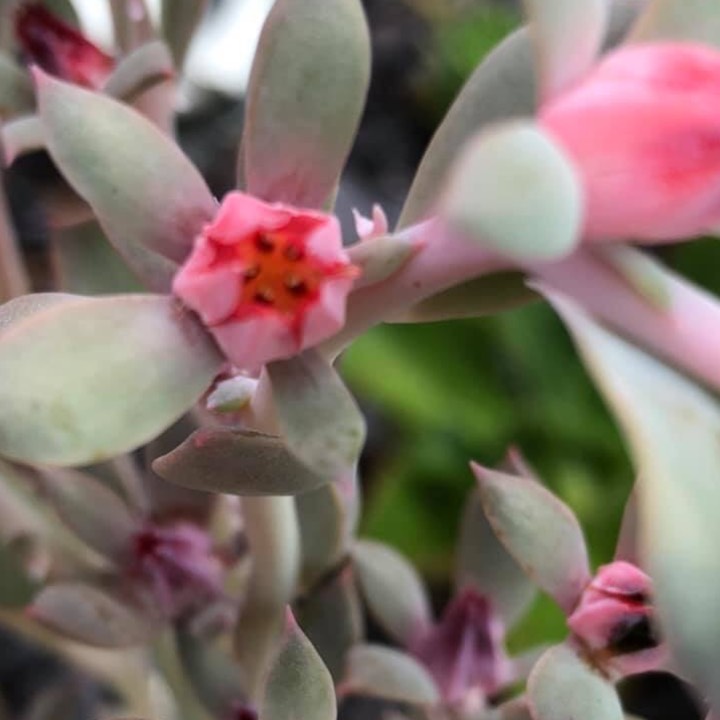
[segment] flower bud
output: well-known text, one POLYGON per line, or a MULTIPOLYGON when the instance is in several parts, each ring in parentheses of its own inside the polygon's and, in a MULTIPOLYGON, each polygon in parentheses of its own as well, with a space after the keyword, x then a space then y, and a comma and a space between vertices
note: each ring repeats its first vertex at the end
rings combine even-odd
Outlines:
POLYGON ((35 64, 50 74, 79 85, 96 89, 100 88, 108 78, 115 65, 114 59, 103 52, 88 40, 78 31, 55 16, 39 3, 31 2, 20 6, 15 16, 15 27, 16 35, 26 61, 31 64, 35 64))
POLYGON ((720 51, 693 43, 630 44, 608 55, 577 85, 544 106, 540 113, 540 123, 559 142, 574 163, 584 189, 586 205, 584 232, 589 240, 616 239, 663 241, 695 236, 720 225, 720 89, 720 51))
POLYGON ((241 369, 253 371, 270 361, 291 357, 336 333, 344 324, 346 298, 358 273, 343 249, 339 223, 335 217, 318 212, 268 204, 240 192, 234 192, 226 196, 214 221, 206 226, 195 242, 194 250, 174 279, 173 291, 201 317, 230 361, 241 369))
POLYGON ((421 661, 434 677, 446 702, 458 703, 466 700, 470 694, 479 692, 483 698, 496 693, 508 682, 512 674, 510 662, 503 647, 504 629, 502 621, 493 611, 488 600, 469 586, 451 601, 446 609, 440 622, 426 630, 411 647, 412 653, 421 661))
POLYGON ((576 609, 568 619, 568 626, 573 633, 600 662, 606 662, 625 675, 657 669, 665 654, 656 626, 656 615, 652 600, 652 580, 636 566, 621 561, 602 567, 584 592, 576 609))

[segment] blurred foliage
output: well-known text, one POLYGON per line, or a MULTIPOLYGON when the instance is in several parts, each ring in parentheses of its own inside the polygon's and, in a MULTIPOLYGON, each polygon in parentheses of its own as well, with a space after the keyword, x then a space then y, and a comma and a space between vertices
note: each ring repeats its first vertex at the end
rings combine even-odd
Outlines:
POLYGON ((449 0, 406 0, 429 20, 432 30, 432 48, 427 56, 424 71, 420 73, 417 84, 416 97, 428 123, 438 123, 467 78, 484 56, 505 36, 518 26, 520 17, 513 4, 496 2, 464 3, 467 7, 462 11, 457 6, 463 4, 449 0))

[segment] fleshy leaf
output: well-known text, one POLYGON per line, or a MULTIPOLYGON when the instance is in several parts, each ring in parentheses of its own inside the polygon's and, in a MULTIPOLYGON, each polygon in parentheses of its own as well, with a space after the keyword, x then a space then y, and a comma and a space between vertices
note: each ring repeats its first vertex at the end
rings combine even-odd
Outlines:
MULTIPOLYGON (((524 29, 512 34, 492 51, 482 62, 468 80, 437 131, 421 162, 401 215, 399 227, 407 227, 427 218, 433 211, 439 187, 444 185, 449 168, 458 156, 463 145, 482 128, 503 120, 532 117, 535 113, 536 103, 535 67, 529 33, 524 29)), ((624 35, 643 4, 637 0, 617 0, 612 3, 609 28, 605 40, 605 47, 615 45, 624 35)))
POLYGON ((580 240, 583 211, 583 197, 574 169, 557 144, 536 125, 524 122, 516 122, 487 130, 469 143, 450 175, 439 210, 451 226, 472 240, 507 257, 528 260, 551 260, 568 254, 580 240))
POLYGON ((557 95, 581 77, 591 66, 599 51, 605 34, 608 11, 608 1, 603 0, 524 0, 525 9, 529 17, 530 29, 536 50, 541 100, 545 101, 557 95))
POLYGON ((10 543, 0 539, 0 608, 25 608, 37 591, 37 585, 26 568, 23 555, 23 543, 27 540, 31 540, 25 536, 17 536, 10 543))
POLYGON ((167 291, 178 263, 184 260, 202 226, 215 213, 215 203, 202 177, 177 147, 145 118, 130 108, 105 96, 87 91, 38 73, 38 99, 40 116, 45 126, 48 149, 53 159, 72 186, 93 208, 110 240, 138 274, 153 289, 167 291))
POLYGON ((361 3, 357 0, 277 0, 263 29, 249 84, 242 152, 246 190, 261 199, 308 207, 322 207, 333 193, 353 141, 363 107, 369 79, 369 35, 361 3))
POLYGON ((180 70, 184 63, 185 57, 195 30, 201 19, 209 0, 162 0, 162 18, 161 23, 164 35, 171 49, 175 65, 180 70))
POLYGON ((274 401, 280 432, 288 447, 306 466, 329 480, 338 480, 356 464, 365 439, 365 423, 355 401, 332 366, 317 351, 309 350, 291 359, 270 363, 267 368, 271 381, 274 401))
POLYGON ((350 476, 339 481, 324 486, 314 491, 297 496, 295 502, 301 538, 301 575, 300 584, 303 589, 311 588, 325 576, 337 568, 347 554, 349 542, 353 532, 356 518, 357 487, 355 476, 350 476))
POLYGON ((548 651, 537 664, 528 681, 528 694, 533 720, 558 720, 558 718, 576 718, 584 720, 625 720, 618 695, 611 682, 585 664, 569 646, 558 646, 548 651))
POLYGON ((458 591, 469 584, 483 595, 491 600, 494 610, 502 616, 507 627, 511 627, 527 610, 535 595, 535 588, 528 577, 498 539, 484 512, 479 492, 475 490, 467 503, 461 526, 456 565, 455 584, 458 591))
POLYGON ((45 134, 43 125, 37 115, 24 115, 13 119, 5 123, 0 130, 2 137, 3 154, 2 163, 7 166, 12 165, 18 157, 31 153, 40 151, 45 148, 45 134))
POLYGON ((715 549, 720 543, 720 526, 717 522, 717 509, 720 505, 720 444, 720 412, 716 400, 676 372, 598 326, 569 301, 558 295, 552 295, 552 301, 573 334, 584 360, 625 432, 639 471, 640 552, 654 581, 655 596, 661 623, 673 655, 684 672, 708 695, 711 705, 720 708, 720 627, 706 620, 716 615, 720 594, 720 563, 715 549))
POLYGON ((78 465, 102 461, 147 442, 179 418, 198 399, 218 370, 222 361, 214 345, 200 326, 169 297, 138 295, 101 298, 61 298, 58 302, 6 327, 0 335, 0 403, 5 410, 0 418, 0 452, 14 460, 59 465, 78 465))
POLYGON ((166 45, 160 41, 153 41, 138 48, 122 59, 106 82, 103 89, 105 93, 124 102, 129 103, 149 88, 172 77, 174 73, 173 61, 166 45))
POLYGON ((384 281, 402 268, 405 263, 411 258, 416 248, 412 240, 399 235, 395 236, 389 235, 361 241, 348 248, 348 254, 352 263, 361 269, 361 274, 353 286, 354 290, 384 281))
POLYGON ((32 84, 28 75, 12 58, 0 50, 0 117, 4 118, 29 112, 34 108, 35 102, 32 84))
POLYGON ((505 703, 493 711, 488 715, 487 720, 533 720, 529 709, 524 699, 517 699, 505 703))
POLYGON ((351 568, 347 567, 316 587, 309 595, 298 602, 295 608, 297 618, 302 628, 328 668, 336 683, 341 680, 347 653, 363 636, 363 618, 360 600, 351 568))
POLYGON ((409 646, 418 633, 422 632, 432 621, 430 603, 424 584, 414 567, 401 555, 393 549, 381 543, 367 540, 358 540, 352 550, 360 586, 371 613, 393 639, 405 646, 409 646))
POLYGON ((652 0, 647 5, 628 38, 628 42, 681 41, 696 42, 720 46, 720 17, 717 11, 717 4, 712 0, 652 0))
POLYGON ((45 588, 34 601, 29 610, 32 617, 69 638, 97 647, 120 648, 146 645, 154 633, 154 622, 142 615, 138 610, 103 590, 79 583, 64 583, 45 588))
POLYGON ((326 480, 311 471, 289 452, 281 439, 276 436, 250 431, 217 427, 198 430, 171 453, 157 459, 153 464, 153 469, 161 477, 182 487, 210 492, 252 496, 275 495, 295 495, 313 490, 324 484, 326 480))
POLYGON ((589 561, 582 531, 572 511, 549 491, 535 481, 490 470, 473 463, 473 470, 478 480, 482 501, 486 515, 499 539, 511 555, 538 586, 554 598, 565 612, 571 612, 590 579, 589 561))
POLYGON ((127 506, 118 495, 103 485, 101 481, 88 474, 68 469, 49 469, 41 471, 44 481, 44 486, 60 517, 71 530, 89 546, 114 561, 119 562, 125 560, 130 549, 130 538, 139 525, 138 520, 132 516, 127 506))
POLYGON ((285 633, 283 641, 269 673, 259 714, 260 720, 296 720, 300 718, 312 718, 312 720, 335 720, 337 715, 336 702, 332 678, 317 652, 301 630, 288 610, 285 633))
POLYGON ((440 700, 438 689, 433 679, 425 668, 410 656, 400 651, 377 645, 358 645, 350 651, 344 680, 341 685, 341 690, 344 695, 356 694, 403 702, 426 705, 434 704, 440 700))

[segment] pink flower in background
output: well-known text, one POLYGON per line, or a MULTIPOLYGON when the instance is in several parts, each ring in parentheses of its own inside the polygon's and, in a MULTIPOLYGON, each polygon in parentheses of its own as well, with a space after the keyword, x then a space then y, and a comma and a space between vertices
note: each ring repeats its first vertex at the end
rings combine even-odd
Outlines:
POLYGON ((175 277, 173 290, 185 303, 199 314, 231 362, 242 369, 254 370, 270 361, 290 357, 336 333, 344 324, 346 298, 359 272, 350 262, 343 248, 339 223, 332 215, 266 203, 238 191, 226 196, 214 221, 206 226, 196 241, 192 253, 175 277))
POLYGON ((601 568, 583 594, 577 608, 568 619, 568 626, 576 637, 591 651, 625 674, 644 672, 657 668, 666 654, 657 633, 655 611, 652 602, 652 581, 646 574, 633 565, 621 560, 601 568))
POLYGON ((79 85, 95 89, 100 88, 108 78, 115 66, 115 60, 103 52, 88 40, 76 29, 58 18, 37 2, 30 2, 20 6, 15 15, 15 32, 26 62, 37 65, 50 74, 79 85))
POLYGON ((483 699, 496 693, 511 680, 513 673, 512 665, 504 650, 504 627, 502 621, 493 611, 488 600, 472 588, 465 588, 447 607, 440 622, 424 631, 411 648, 411 652, 418 658, 434 677, 445 701, 451 703, 463 702, 473 690, 479 693, 483 699))
POLYGON ((606 56, 578 85, 545 105, 540 112, 540 123, 563 147, 574 162, 585 189, 587 212, 584 233, 590 240, 615 239, 663 241, 695 236, 720 225, 720 52, 698 44, 666 43, 630 45, 606 56))
POLYGON ((197 525, 187 522, 177 522, 162 525, 148 522, 132 538, 128 569, 129 576, 149 589, 154 602, 163 615, 169 619, 179 619, 189 613, 201 611, 222 596, 223 564, 215 552, 211 539, 206 530, 197 525))

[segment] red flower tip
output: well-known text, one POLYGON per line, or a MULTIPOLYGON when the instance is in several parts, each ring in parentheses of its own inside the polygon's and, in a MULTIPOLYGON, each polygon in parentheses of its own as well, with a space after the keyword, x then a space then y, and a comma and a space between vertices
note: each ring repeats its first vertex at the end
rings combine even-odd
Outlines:
POLYGON ((237 191, 225 198, 214 221, 206 226, 195 242, 194 250, 174 279, 173 291, 204 320, 231 362, 241 369, 255 370, 270 361, 290 357, 336 333, 344 325, 345 300, 359 272, 343 250, 339 223, 333 216, 313 211, 266 203, 237 191))
MULTIPOLYGON (((46 72, 73 83, 90 88, 100 88, 105 82, 115 66, 115 60, 103 52, 83 36, 78 30, 61 20, 39 3, 29 2, 20 6, 15 14, 15 33, 26 61, 30 64, 34 64, 46 72)), ((42 75, 34 73, 37 81, 42 75)))

